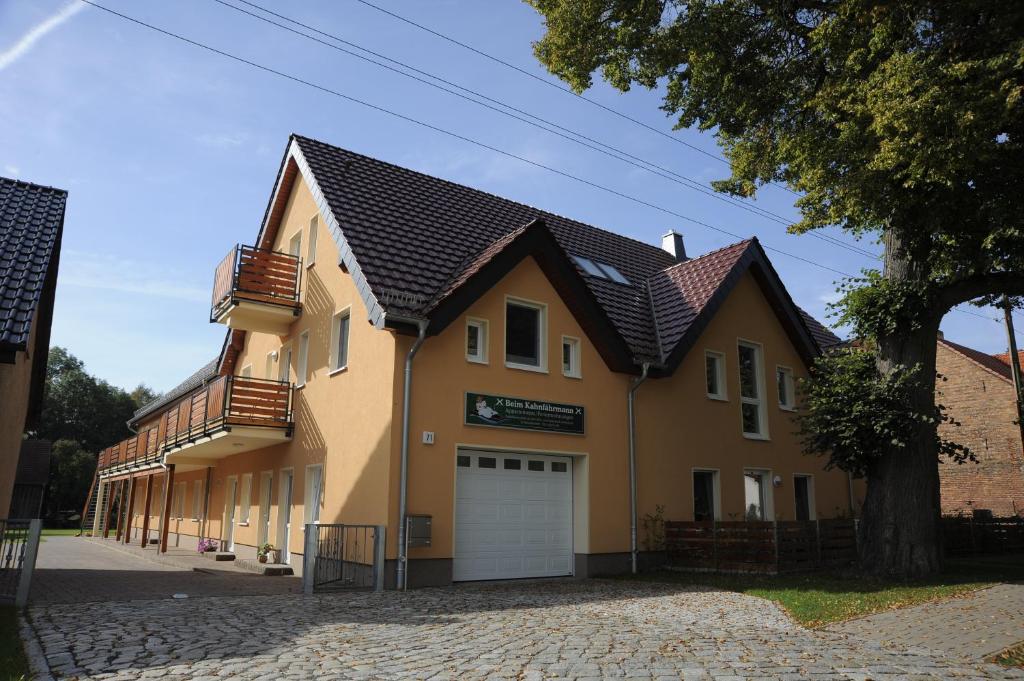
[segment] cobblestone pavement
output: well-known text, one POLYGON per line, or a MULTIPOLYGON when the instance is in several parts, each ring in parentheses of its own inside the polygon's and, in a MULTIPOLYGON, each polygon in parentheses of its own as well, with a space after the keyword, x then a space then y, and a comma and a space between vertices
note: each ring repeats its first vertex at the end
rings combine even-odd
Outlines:
POLYGON ((808 631, 792 623, 773 603, 739 594, 669 585, 603 580, 504 583, 377 594, 358 592, 311 596, 287 595, 36 605, 29 614, 53 671, 60 677, 87 679, 388 679, 399 678, 476 679, 608 678, 671 679, 957 679, 1024 678, 1024 673, 919 650, 898 650, 834 632, 808 631))
POLYGON ((884 643, 890 643, 905 647, 915 646, 943 650, 954 656, 981 658, 1000 651, 1024 639, 1024 584, 1003 584, 959 598, 885 612, 833 625, 830 630, 884 643))
POLYGON ((265 577, 261 575, 220 569, 214 561, 208 561, 208 568, 200 572, 167 562, 158 562, 133 555, 91 539, 63 536, 48 536, 40 545, 36 570, 32 579, 31 604, 101 601, 123 601, 169 597, 175 593, 186 593, 191 597, 240 594, 276 594, 301 591, 301 580, 293 577, 265 577))

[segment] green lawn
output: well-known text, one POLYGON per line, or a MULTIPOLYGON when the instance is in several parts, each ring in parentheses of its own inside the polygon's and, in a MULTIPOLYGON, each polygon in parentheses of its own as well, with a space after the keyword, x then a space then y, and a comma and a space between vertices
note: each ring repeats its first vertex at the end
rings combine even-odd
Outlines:
POLYGON ((28 664, 22 648, 18 628, 17 610, 11 606, 0 606, 0 681, 21 681, 28 678, 29 674, 28 664))
POLYGON ((777 602, 798 621, 806 626, 813 627, 895 608, 959 596, 999 582, 1024 580, 1024 556, 984 556, 948 560, 945 572, 937 577, 911 582, 887 582, 852 574, 837 574, 825 573, 773 576, 743 575, 723 575, 665 571, 640 575, 638 579, 702 585, 753 595, 777 602))
POLYGON ((78 534, 79 530, 76 528, 43 528, 41 535, 44 536, 74 536, 78 534))

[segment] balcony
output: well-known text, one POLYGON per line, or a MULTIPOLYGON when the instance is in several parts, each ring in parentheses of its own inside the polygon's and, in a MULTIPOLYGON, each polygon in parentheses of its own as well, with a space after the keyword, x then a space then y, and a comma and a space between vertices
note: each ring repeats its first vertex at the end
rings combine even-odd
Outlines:
POLYGON ((188 471, 214 465, 218 459, 288 441, 293 431, 291 386, 285 382, 236 376, 224 376, 216 379, 182 399, 162 414, 156 425, 101 452, 98 464, 102 475, 115 475, 154 467, 161 463, 174 463, 179 471, 188 471))
POLYGON ((300 313, 299 290, 301 259, 297 256, 239 244, 231 250, 216 269, 211 308, 211 322, 222 323, 233 329, 285 335, 294 319, 300 313))

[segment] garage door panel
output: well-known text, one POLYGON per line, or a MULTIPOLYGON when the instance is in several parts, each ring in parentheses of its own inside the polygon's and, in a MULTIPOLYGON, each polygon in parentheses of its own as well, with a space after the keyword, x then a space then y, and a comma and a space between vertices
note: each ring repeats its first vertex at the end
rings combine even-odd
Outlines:
POLYGON ((569 458, 543 455, 483 454, 468 453, 469 466, 457 466, 456 499, 454 577, 456 581, 568 575, 572 573, 572 491, 569 458), (478 464, 481 458, 485 459, 483 468, 478 464), (494 467, 489 467, 491 459, 496 461, 494 467))

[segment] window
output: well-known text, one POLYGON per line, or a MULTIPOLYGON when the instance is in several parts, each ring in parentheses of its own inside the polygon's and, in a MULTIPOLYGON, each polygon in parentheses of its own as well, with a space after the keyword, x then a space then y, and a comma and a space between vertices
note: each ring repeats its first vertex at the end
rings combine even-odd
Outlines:
POLYGON ((718 472, 709 470, 694 470, 693 475, 693 488, 694 520, 700 522, 718 520, 720 513, 718 483, 718 472))
POLYGON ((543 472, 545 469, 545 462, 542 460, 528 460, 528 470, 536 472, 543 472))
POLYGON ((301 255, 302 234, 300 230, 291 237, 289 241, 288 252, 290 254, 297 257, 301 255))
POLYGON ((771 517, 769 482, 770 472, 752 470, 744 472, 745 494, 745 521, 765 521, 771 517))
POLYGON ((573 255, 572 258, 578 266, 586 274, 597 278, 608 279, 620 284, 630 284, 629 280, 614 267, 606 263, 579 256, 573 255))
POLYGON ((348 361, 349 329, 350 325, 350 311, 347 309, 334 315, 332 323, 332 336, 330 352, 330 369, 332 373, 346 368, 348 361))
POLYGON ((185 499, 187 491, 187 483, 183 482, 174 484, 173 502, 171 518, 172 517, 178 518, 180 520, 184 518, 185 499))
POLYGON ((239 501, 239 509, 238 522, 241 524, 248 524, 250 517, 251 498, 252 474, 248 473, 242 476, 241 489, 239 501))
POLYGON ((315 264, 318 227, 318 215, 311 218, 309 226, 309 233, 307 249, 307 268, 315 264))
POLYGON ((273 380, 277 378, 274 371, 275 357, 275 353, 271 352, 266 355, 266 356, 264 377, 269 380, 273 380))
POLYGON ((568 470, 566 462, 551 462, 551 471, 553 472, 564 473, 568 470))
POLYGON ((240 377, 248 378, 252 378, 252 365, 251 364, 243 366, 240 373, 240 377))
POLYGON ((722 353, 711 351, 705 351, 706 375, 706 386, 707 396, 712 399, 721 400, 726 400, 725 361, 725 357, 722 353))
POLYGON ((783 410, 795 410, 795 384, 793 372, 790 368, 784 367, 777 367, 776 373, 779 405, 783 410))
POLYGON ((610 265, 602 262, 598 262, 597 265, 608 278, 620 284, 630 284, 629 280, 617 270, 617 269, 610 265))
POLYGON ((496 459, 491 457, 478 457, 478 468, 487 468, 492 469, 496 468, 496 459))
POLYGON ((562 360, 563 374, 568 377, 577 378, 581 378, 581 362, 580 357, 581 347, 579 338, 564 336, 562 338, 562 360))
POLYGON ((545 311, 542 305, 519 301, 509 300, 506 302, 505 361, 508 367, 546 371, 545 344, 545 311))
POLYGON ((300 387, 305 385, 307 376, 309 345, 309 330, 302 332, 299 337, 297 362, 296 371, 296 385, 300 387))
POLYGON ((816 515, 814 499, 813 478, 809 475, 794 475, 794 492, 795 498, 796 520, 801 521, 808 521, 816 519, 816 515))
POLYGON ((306 489, 304 509, 306 523, 318 523, 322 504, 323 476, 323 466, 320 464, 307 466, 306 471, 306 489))
POLYGON ((204 490, 204 482, 201 480, 197 480, 194 484, 193 498, 192 503, 192 519, 197 521, 203 518, 204 502, 204 498, 203 494, 204 490))
POLYGON ((279 351, 278 370, 278 380, 284 382, 290 382, 291 345, 283 345, 279 351))
POLYGON ((503 460, 503 468, 506 470, 521 470, 521 460, 519 459, 507 458, 503 460))
POLYGON ((487 346, 488 340, 488 324, 486 320, 478 319, 467 319, 466 334, 466 360, 472 362, 486 364, 488 360, 487 346))
POLYGON ((457 467, 470 467, 470 460, 471 462, 470 456, 464 455, 457 455, 457 467))
POLYGON ((766 439, 767 433, 763 395, 764 391, 763 387, 764 383, 760 346, 745 342, 740 342, 738 346, 738 366, 740 386, 741 417, 743 434, 748 437, 766 439))

